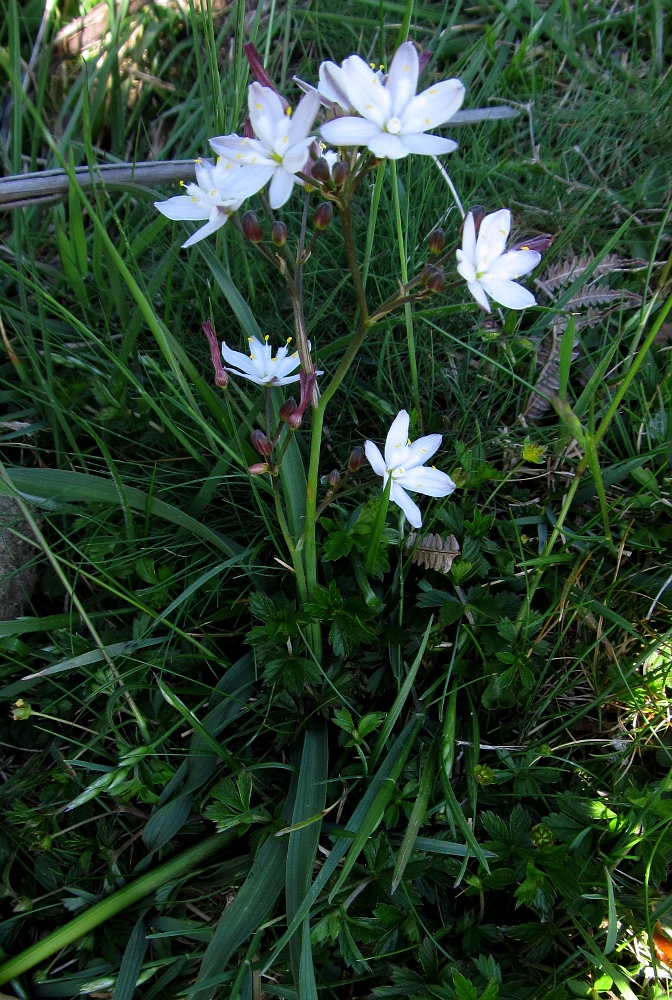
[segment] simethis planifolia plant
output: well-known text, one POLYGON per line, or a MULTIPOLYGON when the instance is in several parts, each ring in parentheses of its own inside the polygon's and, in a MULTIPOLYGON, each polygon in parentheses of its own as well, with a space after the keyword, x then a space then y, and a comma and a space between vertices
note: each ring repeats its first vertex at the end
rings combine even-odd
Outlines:
MULTIPOLYGON (((325 497, 319 498, 321 449, 325 416, 370 330, 386 315, 444 291, 447 265, 456 256, 456 272, 483 311, 490 312, 492 302, 517 311, 535 304, 534 295, 516 280, 535 269, 551 237, 540 237, 506 250, 512 214, 504 208, 487 215, 480 207, 465 214, 456 191, 438 158, 452 152, 458 144, 434 131, 451 122, 479 121, 490 113, 460 111, 466 89, 457 78, 434 82, 418 93, 418 82, 429 57, 408 40, 397 48, 386 75, 353 54, 339 66, 329 61, 320 65, 318 87, 296 80, 304 94, 293 111, 267 75, 253 45, 245 49, 255 79, 248 90, 248 114, 243 133, 210 138, 217 159, 196 161, 196 183, 187 184, 186 193, 155 204, 170 219, 204 223, 182 245, 188 248, 231 221, 279 273, 287 286, 293 306, 293 335, 275 351, 268 338, 251 337, 246 352, 218 339, 210 319, 203 325, 210 344, 216 384, 226 390, 230 379, 244 379, 259 386, 265 395, 265 427, 253 430, 251 443, 261 459, 249 468, 250 475, 268 477, 273 489, 277 518, 294 572, 300 605, 313 607, 319 591, 316 531, 318 517, 366 460, 382 483, 383 500, 372 523, 362 566, 370 578, 381 573, 377 555, 390 502, 401 509, 401 532, 405 520, 417 531, 423 516, 411 493, 437 498, 447 497, 456 486, 448 475, 431 463, 443 440, 436 433, 409 440, 409 413, 403 408, 391 423, 382 452, 372 440, 355 449, 344 472, 331 472, 325 497), (396 179, 396 161, 410 155, 431 156, 448 183, 463 219, 460 248, 446 247, 445 232, 434 229, 428 243, 435 260, 414 277, 407 277, 403 247, 399 288, 384 302, 370 303, 355 243, 353 212, 364 179, 375 170, 378 193, 387 176, 391 179, 399 240, 403 240, 396 179), (339 362, 329 374, 317 368, 306 332, 301 272, 320 235, 336 215, 339 220, 358 309, 357 326, 339 362), (310 447, 301 536, 295 538, 288 527, 281 465, 294 434, 310 414, 310 447), (298 190, 304 193, 303 222, 296 247, 290 248, 286 225, 275 215, 298 190), (270 247, 256 213, 250 210, 239 213, 246 200, 257 195, 270 221, 270 247), (299 382, 300 398, 272 399, 286 386, 299 382), (319 203, 312 209, 313 235, 307 235, 311 198, 319 203)), ((411 324, 407 324, 409 365, 416 404, 420 397, 411 324)), ((307 632, 312 655, 319 661, 322 643, 318 628, 307 632)))

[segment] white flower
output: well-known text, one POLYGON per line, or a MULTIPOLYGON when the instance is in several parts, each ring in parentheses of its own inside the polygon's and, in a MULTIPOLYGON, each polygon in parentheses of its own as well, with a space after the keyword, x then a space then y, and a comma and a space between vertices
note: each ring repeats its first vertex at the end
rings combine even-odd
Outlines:
POLYGON ((237 170, 235 164, 221 162, 214 166, 208 160, 195 160, 196 183, 190 183, 185 186, 187 194, 173 197, 165 201, 153 203, 160 213, 172 220, 179 221, 183 220, 200 221, 207 220, 205 225, 195 232, 182 246, 187 248, 213 233, 227 222, 230 215, 240 207, 243 199, 237 199, 228 193, 228 183, 237 170))
POLYGON ((270 180, 269 198, 272 209, 280 208, 289 198, 295 184, 300 182, 296 174, 305 166, 314 137, 309 134, 320 104, 318 93, 305 94, 293 115, 284 109, 279 96, 271 89, 254 82, 250 86, 248 92, 249 116, 256 138, 252 139, 231 135, 212 138, 209 145, 226 160, 244 168, 238 173, 230 190, 239 198, 243 199, 259 191, 270 180))
POLYGON ((483 309, 490 313, 488 296, 501 305, 514 309, 521 309, 537 304, 534 295, 514 280, 532 271, 542 258, 540 252, 527 249, 504 251, 511 226, 511 214, 509 210, 503 209, 483 217, 476 239, 474 217, 470 211, 465 218, 462 249, 456 251, 458 272, 466 280, 470 292, 483 309))
POLYGON ((335 91, 343 91, 349 103, 362 117, 344 117, 325 123, 320 130, 325 141, 337 146, 365 145, 379 158, 399 159, 411 153, 438 155, 451 152, 457 145, 454 141, 438 136, 425 134, 427 130, 446 123, 460 109, 466 89, 457 78, 439 82, 416 96, 419 68, 417 51, 411 42, 405 42, 396 52, 385 81, 356 54, 344 60, 337 78, 334 73, 335 65, 329 64, 329 81, 335 91))
POLYGON ((423 465, 432 457, 441 445, 442 436, 438 434, 427 435, 412 443, 408 437, 409 417, 408 412, 402 409, 394 420, 387 435, 384 456, 373 442, 366 440, 365 445, 365 454, 375 473, 383 478, 383 489, 391 477, 390 499, 402 509, 413 528, 421 527, 421 511, 405 491, 409 490, 433 497, 446 497, 454 491, 455 485, 449 476, 433 467, 427 468, 423 465))
POLYGON ((266 386, 279 386, 299 381, 301 374, 289 375, 300 366, 298 351, 288 356, 290 339, 287 344, 277 349, 276 356, 272 358, 272 349, 268 342, 270 337, 266 336, 264 344, 255 337, 248 338, 250 346, 250 356, 230 349, 224 341, 222 345, 222 356, 227 363, 224 367, 232 374, 246 378, 259 385, 266 386))

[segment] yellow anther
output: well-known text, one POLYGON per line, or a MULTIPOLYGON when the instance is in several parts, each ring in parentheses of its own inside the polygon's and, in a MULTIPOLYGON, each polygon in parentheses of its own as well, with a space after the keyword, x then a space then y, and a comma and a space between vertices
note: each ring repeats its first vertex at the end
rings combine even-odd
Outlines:
POLYGON ((265 335, 265 338, 264 338, 266 342, 268 342, 270 338, 269 335, 265 335))
POLYGON ((255 339, 251 336, 249 337, 248 338, 248 342, 252 343, 254 340, 255 339))
POLYGON ((369 64, 371 69, 374 70, 375 70, 376 66, 374 62, 370 62, 369 64))
POLYGON ((410 438, 408 438, 407 443, 408 447, 409 446, 411 445, 411 441, 410 438))
POLYGON ((185 186, 184 183, 184 181, 180 180, 179 183, 180 186, 185 186))
POLYGON ((212 189, 210 193, 210 197, 213 197, 217 194, 216 189, 212 189))
POLYGON ((202 159, 200 158, 196 158, 194 162, 197 164, 201 164, 202 163, 202 159))
POLYGON ((529 246, 525 245, 524 245, 519 248, 520 250, 529 251, 529 246))
POLYGON ((285 114, 287 117, 291 117, 292 112, 292 108, 293 107, 289 106, 285 109, 285 114))
POLYGON ((251 360, 255 360, 255 356, 251 354, 250 357, 251 360))
POLYGON ((290 344, 293 338, 291 336, 287 338, 286 343, 289 344, 290 344))
POLYGON ((438 471, 436 467, 436 466, 433 465, 431 468, 435 471, 438 471))
POLYGON ((216 160, 216 164, 218 165, 220 164, 222 159, 221 155, 219 156, 218 156, 216 160))

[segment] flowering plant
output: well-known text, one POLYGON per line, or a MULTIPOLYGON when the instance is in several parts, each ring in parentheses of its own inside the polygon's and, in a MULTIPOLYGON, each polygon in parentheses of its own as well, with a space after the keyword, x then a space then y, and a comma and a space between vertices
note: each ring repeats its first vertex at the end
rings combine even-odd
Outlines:
POLYGON ((506 208, 487 215, 478 209, 465 214, 452 182, 438 158, 458 148, 455 140, 439 133, 443 127, 488 117, 490 110, 461 111, 466 89, 458 79, 433 80, 418 88, 429 57, 408 40, 397 49, 386 73, 353 54, 341 63, 323 62, 316 86, 298 80, 304 93, 294 111, 266 72, 253 45, 245 49, 255 79, 248 89, 248 118, 243 133, 211 137, 210 144, 218 157, 216 163, 197 162, 197 184, 187 186, 187 193, 156 205, 169 219, 207 221, 183 244, 187 247, 218 230, 228 219, 284 281, 292 306, 293 330, 276 352, 236 293, 231 303, 246 329, 249 352, 240 351, 232 331, 221 341, 210 318, 204 323, 218 386, 225 390, 225 405, 247 396, 252 382, 264 395, 245 415, 255 460, 241 456, 254 483, 267 482, 284 546, 277 559, 291 571, 306 628, 289 642, 291 669, 280 674, 295 691, 313 676, 311 665, 346 656, 370 630, 369 619, 382 602, 374 589, 387 570, 386 547, 407 537, 406 524, 417 531, 423 527, 423 511, 410 494, 445 500, 457 486, 442 466, 451 462, 437 428, 426 434, 415 357, 411 306, 460 285, 460 277, 483 311, 491 311, 491 300, 516 310, 535 304, 534 296, 515 280, 533 270, 542 255, 526 246, 505 251, 512 215, 506 208), (388 430, 383 451, 364 435, 338 469, 323 475, 323 441, 328 408, 341 389, 371 328, 399 309, 405 311, 413 413, 402 407, 388 430), (357 302, 357 319, 340 358, 318 369, 307 333, 303 272, 334 216, 340 220, 351 283, 357 302), (431 156, 447 183, 463 222, 461 248, 438 226, 432 227, 427 243, 431 257, 415 275, 408 275, 395 162, 412 154, 431 156), (398 288, 382 301, 372 304, 366 288, 380 192, 388 172, 391 176, 401 270, 398 288), (331 653, 324 650, 323 623, 346 611, 333 579, 326 588, 320 573, 321 564, 352 553, 354 578, 369 611, 352 611, 348 641, 330 628, 331 653), (357 248, 353 211, 373 171, 376 177, 364 266, 357 248), (276 214, 299 188, 303 195, 302 226, 293 241, 286 223, 276 214), (301 399, 284 398, 283 388, 298 381, 301 399), (447 266, 456 258, 458 280, 448 281, 447 266), (256 196, 257 205, 238 215, 244 200, 256 196), (343 522, 354 496, 362 504, 343 522), (256 214, 260 206, 267 219, 267 230, 256 214), (309 235, 312 199, 319 199, 312 212, 313 232, 309 235), (295 436, 302 430, 301 449, 295 436), (388 522, 396 511, 395 528, 388 522))

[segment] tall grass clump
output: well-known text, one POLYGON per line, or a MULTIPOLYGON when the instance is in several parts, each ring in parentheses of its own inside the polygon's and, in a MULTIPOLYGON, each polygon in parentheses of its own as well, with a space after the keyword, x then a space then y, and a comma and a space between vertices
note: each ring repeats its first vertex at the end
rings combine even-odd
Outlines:
POLYGON ((7 996, 143 998, 505 1000, 668 997, 672 952, 670 470, 672 447, 669 9, 659 0, 630 4, 453 4, 347 0, 340 5, 166 0, 112 5, 9 0, 0 27, 0 336, 0 687, 2 909, 0 983, 7 996))

